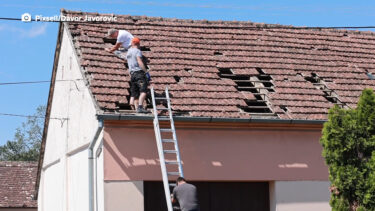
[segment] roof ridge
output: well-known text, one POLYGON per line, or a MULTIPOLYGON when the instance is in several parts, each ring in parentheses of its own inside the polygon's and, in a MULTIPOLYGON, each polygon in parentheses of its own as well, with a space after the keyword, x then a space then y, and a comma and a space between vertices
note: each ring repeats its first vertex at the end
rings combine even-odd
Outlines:
POLYGON ((239 27, 245 29, 251 27, 251 28, 268 29, 297 29, 302 30, 321 31, 339 33, 346 33, 355 34, 368 35, 375 36, 375 32, 369 31, 350 30, 346 29, 341 29, 318 27, 300 26, 277 24, 263 23, 259 22, 245 21, 240 21, 234 20, 230 21, 226 20, 221 20, 191 19, 184 19, 176 18, 158 17, 146 16, 130 15, 126 15, 110 13, 87 12, 81 11, 66 10, 62 8, 61 11, 62 14, 77 14, 82 15, 86 14, 97 15, 102 15, 115 16, 136 21, 143 19, 147 20, 156 21, 165 21, 175 23, 180 23, 213 24, 210 26, 196 26, 199 27, 226 28, 232 28, 239 27), (223 24, 227 26, 214 26, 214 24, 223 24))

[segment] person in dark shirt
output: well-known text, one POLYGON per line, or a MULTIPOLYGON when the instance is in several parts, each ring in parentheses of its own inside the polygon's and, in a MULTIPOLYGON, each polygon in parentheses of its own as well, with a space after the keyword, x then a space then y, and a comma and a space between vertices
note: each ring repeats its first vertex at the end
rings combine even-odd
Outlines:
POLYGON ((186 181, 183 177, 179 177, 176 181, 177 186, 174 188, 172 196, 172 203, 176 203, 176 199, 179 202, 181 210, 184 211, 198 211, 200 210, 197 196, 197 190, 195 186, 186 182, 186 181))

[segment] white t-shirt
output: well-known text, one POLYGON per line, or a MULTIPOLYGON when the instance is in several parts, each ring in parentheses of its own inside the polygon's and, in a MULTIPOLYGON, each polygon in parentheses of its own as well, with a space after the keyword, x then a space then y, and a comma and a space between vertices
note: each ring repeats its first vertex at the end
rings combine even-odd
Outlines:
POLYGON ((133 38, 133 35, 127 31, 125 30, 119 30, 117 38, 117 43, 122 43, 122 47, 126 49, 127 49, 131 46, 131 42, 133 38))

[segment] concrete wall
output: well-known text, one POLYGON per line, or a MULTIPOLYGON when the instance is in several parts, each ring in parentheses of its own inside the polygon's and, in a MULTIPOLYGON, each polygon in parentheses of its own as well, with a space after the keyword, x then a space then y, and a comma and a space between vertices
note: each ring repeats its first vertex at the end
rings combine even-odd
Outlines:
POLYGON ((42 200, 44 202, 40 205, 38 205, 38 210, 55 211, 63 211, 65 203, 64 202, 64 181, 61 177, 63 174, 63 168, 60 162, 59 162, 54 165, 49 166, 49 167, 44 170, 42 195, 40 195, 44 198, 39 197, 38 200, 42 200))
POLYGON ((88 210, 88 196, 87 198, 88 190, 88 171, 87 150, 77 153, 73 156, 68 157, 68 187, 67 196, 68 194, 68 211, 77 211, 88 210))
POLYGON ((143 181, 106 181, 104 185, 105 201, 105 211, 114 211, 125 210, 140 211, 144 210, 143 181))
POLYGON ((270 205, 271 211, 330 211, 331 209, 329 202, 330 196, 329 189, 330 183, 327 181, 276 181, 270 183, 270 205))
POLYGON ((41 181, 40 189, 38 198, 39 210, 47 211, 64 210, 87 210, 88 204, 88 157, 87 148, 89 143, 93 138, 98 126, 98 122, 95 115, 96 111, 94 103, 87 87, 83 79, 81 72, 68 32, 64 28, 56 76, 56 80, 51 109, 51 118, 48 126, 48 130, 41 181), (51 170, 58 167, 59 172, 51 170))
MULTIPOLYGON (((185 176, 188 180, 205 181, 252 181, 319 180, 328 181, 328 170, 321 155, 321 145, 319 144, 320 130, 266 129, 245 128, 241 129, 231 128, 227 129, 199 128, 185 128, 179 125, 177 132, 185 176)), ((106 125, 104 136, 105 141, 104 164, 104 179, 112 181, 132 180, 162 180, 153 128, 140 126, 131 127, 106 125)))

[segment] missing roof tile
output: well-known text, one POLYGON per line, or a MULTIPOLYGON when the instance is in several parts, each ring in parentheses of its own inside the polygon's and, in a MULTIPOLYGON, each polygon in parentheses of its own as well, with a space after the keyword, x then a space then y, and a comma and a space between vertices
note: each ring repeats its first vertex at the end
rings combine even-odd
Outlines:
POLYGON ((179 83, 181 78, 182 77, 177 76, 173 76, 176 82, 179 83))
POLYGON ((191 73, 192 72, 192 68, 184 68, 185 71, 191 73))
POLYGON ((286 106, 285 105, 281 105, 279 106, 284 112, 288 112, 288 110, 286 106))
POLYGON ((230 68, 218 68, 218 69, 221 75, 222 74, 233 74, 233 73, 230 68))
POLYGON ((150 51, 152 50, 148 47, 146 46, 142 46, 141 45, 140 50, 144 52, 149 51, 150 51))
POLYGON ((219 56, 223 55, 223 53, 216 51, 214 53, 215 56, 219 56))
POLYGON ((105 37, 104 39, 103 37, 103 42, 105 43, 109 43, 115 45, 117 41, 116 39, 109 38, 105 37))
POLYGON ((265 74, 265 73, 261 68, 257 67, 255 68, 259 73, 260 74, 265 74))

